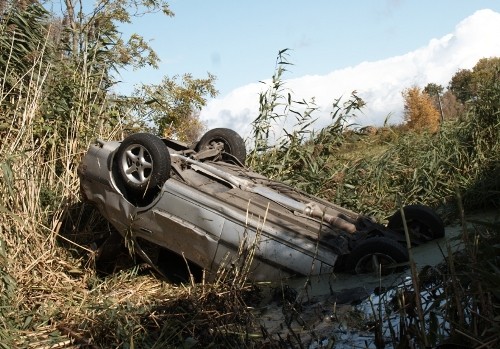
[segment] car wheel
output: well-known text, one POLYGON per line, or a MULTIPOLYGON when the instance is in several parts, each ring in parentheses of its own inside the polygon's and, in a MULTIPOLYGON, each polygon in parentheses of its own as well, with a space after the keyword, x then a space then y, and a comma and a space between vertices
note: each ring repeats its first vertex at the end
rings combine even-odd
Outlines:
MULTIPOLYGON (((445 233, 444 223, 434 210, 426 206, 420 205, 408 205, 403 208, 408 229, 412 243, 421 243, 439 238, 444 237, 445 233)), ((404 233, 403 219, 399 210, 394 215, 389 218, 387 227, 391 230, 404 233)))
POLYGON ((223 143, 224 148, 224 152, 230 154, 235 157, 238 161, 244 164, 246 157, 246 149, 244 141, 240 135, 236 132, 230 129, 224 128, 215 128, 205 133, 197 144, 196 149, 197 151, 201 151, 208 148, 212 147, 218 143, 223 143))
POLYGON ((356 274, 375 273, 381 272, 384 276, 400 269, 395 265, 407 262, 409 259, 409 254, 405 247, 396 241, 383 237, 373 237, 362 241, 357 245, 353 249, 347 258, 346 265, 346 270, 355 272, 356 274))
POLYGON ((113 162, 114 178, 118 186, 122 188, 127 199, 134 203, 141 202, 141 200, 145 200, 158 193, 165 182, 169 178, 171 165, 168 149, 161 139, 149 133, 137 133, 129 136, 122 141, 115 154, 113 162))

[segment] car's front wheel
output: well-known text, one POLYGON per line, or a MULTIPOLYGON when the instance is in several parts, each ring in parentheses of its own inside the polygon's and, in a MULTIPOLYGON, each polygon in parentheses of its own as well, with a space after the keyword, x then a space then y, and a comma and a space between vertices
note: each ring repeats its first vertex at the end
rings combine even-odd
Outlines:
POLYGON ((114 156, 113 165, 114 179, 117 185, 122 191, 125 197, 131 202, 135 204, 142 203, 158 193, 163 185, 170 175, 171 161, 167 146, 163 142, 160 138, 148 133, 137 133, 131 135, 124 139, 118 148, 114 156))

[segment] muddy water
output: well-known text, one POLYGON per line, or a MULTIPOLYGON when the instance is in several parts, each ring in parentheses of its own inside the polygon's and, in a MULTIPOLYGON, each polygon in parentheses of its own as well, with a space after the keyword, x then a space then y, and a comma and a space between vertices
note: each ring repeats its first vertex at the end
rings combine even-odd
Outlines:
MULTIPOLYGON (((299 311, 287 310, 278 302, 268 302, 261 308, 256 310, 263 326, 273 335, 279 334, 282 339, 291 334, 299 335, 305 348, 316 348, 330 347, 329 344, 335 342, 335 348, 375 348, 373 333, 361 329, 363 313, 357 324, 353 323, 352 314, 354 307, 350 305, 340 305, 339 302, 355 300, 371 295, 378 287, 389 288, 409 282, 410 272, 408 271, 380 278, 375 275, 362 275, 340 274, 316 277, 309 280, 305 278, 288 280, 287 285, 297 291, 297 298, 305 305, 300 307, 299 311), (294 318, 291 322, 286 323, 287 318, 294 318)), ((428 266, 434 266, 442 262, 449 248, 454 251, 461 248, 460 238, 462 233, 462 226, 458 223, 447 227, 445 237, 417 247, 412 249, 413 257, 418 269, 428 266)), ((499 211, 470 215, 467 220, 492 221, 498 221, 499 211)))
MULTIPOLYGON (((402 273, 386 276, 381 279, 377 275, 369 274, 362 275, 342 274, 338 274, 331 276, 321 276, 311 279, 307 288, 307 293, 312 296, 319 296, 348 289, 363 287, 370 293, 377 287, 388 287, 399 284, 401 281, 410 276, 409 269, 402 273)), ((460 239, 461 229, 460 225, 456 224, 447 227, 445 237, 414 248, 412 250, 413 258, 419 270, 425 266, 434 266, 440 263, 447 254, 447 245, 450 245, 453 252, 460 248, 460 239)), ((288 285, 298 290, 303 289, 306 282, 306 278, 300 278, 287 281, 288 285)))

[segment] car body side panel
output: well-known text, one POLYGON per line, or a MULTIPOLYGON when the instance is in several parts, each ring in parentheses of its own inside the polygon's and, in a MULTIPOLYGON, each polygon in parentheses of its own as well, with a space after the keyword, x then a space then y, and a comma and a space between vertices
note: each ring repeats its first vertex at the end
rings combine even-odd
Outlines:
MULTIPOLYGON (((162 197, 154 207, 164 210, 177 217, 182 221, 191 223, 215 240, 220 240, 214 260, 215 266, 219 265, 227 253, 235 254, 246 237, 248 247, 255 241, 259 241, 255 254, 259 263, 271 264, 273 268, 287 270, 304 276, 311 271, 311 263, 316 257, 324 262, 323 272, 332 268, 338 256, 331 249, 317 246, 317 239, 295 232, 288 225, 277 224, 270 221, 264 221, 265 211, 260 212, 253 207, 252 200, 249 205, 233 206, 222 201, 216 196, 212 196, 199 192, 194 195, 193 188, 171 178, 164 185, 162 197), (260 238, 255 240, 257 230, 260 238)), ((313 271, 315 274, 321 272, 321 268, 319 267, 313 271)), ((319 230, 320 224, 315 222, 315 229, 319 230)), ((170 242, 164 241, 161 245, 166 246, 170 242)), ((192 244, 187 244, 186 249, 192 248, 192 244)), ((177 249, 188 254, 185 249, 177 249)), ((192 256, 194 262, 198 256, 192 256)))

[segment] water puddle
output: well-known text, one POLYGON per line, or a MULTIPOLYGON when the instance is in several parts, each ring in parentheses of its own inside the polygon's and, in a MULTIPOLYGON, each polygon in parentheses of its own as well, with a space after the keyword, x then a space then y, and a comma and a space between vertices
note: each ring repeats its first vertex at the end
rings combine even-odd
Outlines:
MULTIPOLYGON (((263 302, 264 306, 256 310, 259 319, 271 338, 278 340, 288 339, 288 344, 299 343, 306 348, 376 348, 374 335, 367 323, 373 311, 381 314, 377 307, 378 303, 387 303, 393 296, 396 288, 402 285, 411 285, 411 277, 409 269, 402 273, 394 274, 380 278, 375 275, 363 275, 339 274, 289 280, 286 285, 279 285, 264 291, 264 295, 270 297, 263 302), (382 296, 383 300, 377 295, 380 290, 391 290, 382 296), (300 300, 292 306, 293 299, 300 300), (290 302, 284 300, 288 295, 290 302)), ((459 223, 446 227, 446 237, 411 249, 418 270, 428 266, 436 266, 443 261, 449 248, 453 252, 461 249, 460 236, 462 229, 459 223)), ((468 216, 472 220, 495 222, 499 213, 496 211, 468 216)), ((385 328, 384 341, 388 342, 388 328, 385 328)), ((393 317, 390 322, 398 322, 399 318, 393 317)), ((391 348, 390 343, 385 348, 391 348)))

